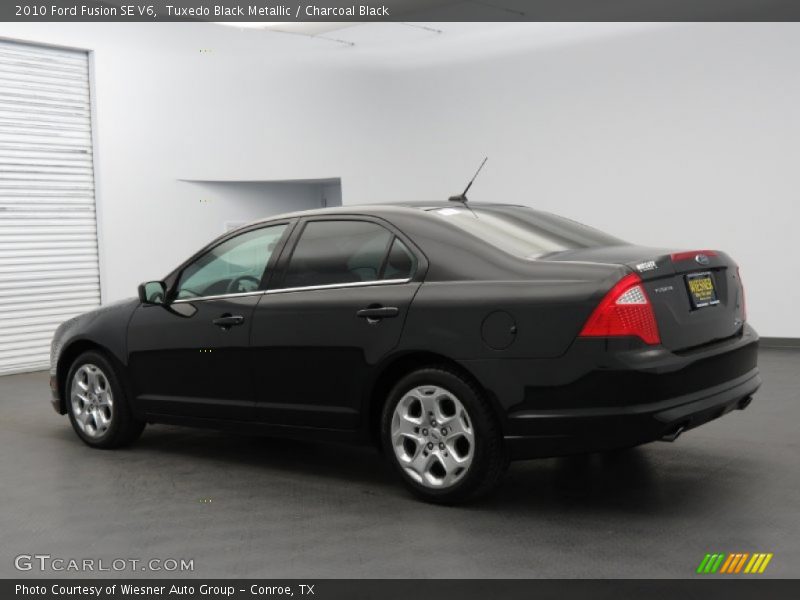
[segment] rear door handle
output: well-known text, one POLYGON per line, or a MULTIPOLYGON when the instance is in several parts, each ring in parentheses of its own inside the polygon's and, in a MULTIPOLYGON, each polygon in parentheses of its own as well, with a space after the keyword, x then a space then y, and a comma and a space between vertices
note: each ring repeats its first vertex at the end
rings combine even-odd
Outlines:
POLYGON ((375 306, 362 309, 357 311, 356 316, 358 317, 367 319, 369 323, 375 323, 385 318, 391 318, 399 316, 399 308, 395 307, 384 307, 380 306, 374 307, 375 306))
POLYGON ((225 330, 229 329, 234 326, 238 326, 244 323, 244 317, 240 315, 235 315, 225 314, 215 319, 211 322, 215 325, 225 330))

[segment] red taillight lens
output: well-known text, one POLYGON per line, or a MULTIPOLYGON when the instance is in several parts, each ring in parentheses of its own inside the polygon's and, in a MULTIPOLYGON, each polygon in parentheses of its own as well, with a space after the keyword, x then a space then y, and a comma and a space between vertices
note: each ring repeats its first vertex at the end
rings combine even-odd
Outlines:
POLYGON ((739 285, 741 290, 741 302, 742 318, 742 322, 745 322, 747 320, 746 301, 745 290, 741 276, 739 267, 737 267, 737 277, 739 281, 739 285))
POLYGON ((708 257, 713 257, 717 256, 717 252, 713 250, 695 250, 691 251, 688 251, 673 253, 670 256, 672 262, 677 262, 694 259, 697 255, 704 255, 708 257))
POLYGON ((631 273, 615 284, 592 313, 581 331, 580 336, 585 337, 608 337, 631 336, 638 337, 648 344, 653 345, 660 343, 660 336, 652 306, 637 274, 631 273))

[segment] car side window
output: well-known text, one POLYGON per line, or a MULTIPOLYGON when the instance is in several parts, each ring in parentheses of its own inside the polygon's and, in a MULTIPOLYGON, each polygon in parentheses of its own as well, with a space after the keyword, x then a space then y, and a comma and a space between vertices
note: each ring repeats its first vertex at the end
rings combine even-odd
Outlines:
POLYGON ((285 224, 266 227, 240 234, 220 244, 201 256, 183 270, 178 283, 176 299, 186 299, 237 293, 245 293, 258 290, 266 267, 286 228, 285 224))
POLYGON ((350 220, 339 221, 312 221, 307 223, 293 252, 283 283, 285 288, 341 284, 373 281, 381 279, 383 263, 394 235, 384 227, 373 222, 350 220))
POLYGON ((382 279, 386 280, 403 279, 408 279, 412 277, 416 269, 417 263, 416 257, 407 247, 404 243, 396 237, 393 242, 385 264, 382 279))

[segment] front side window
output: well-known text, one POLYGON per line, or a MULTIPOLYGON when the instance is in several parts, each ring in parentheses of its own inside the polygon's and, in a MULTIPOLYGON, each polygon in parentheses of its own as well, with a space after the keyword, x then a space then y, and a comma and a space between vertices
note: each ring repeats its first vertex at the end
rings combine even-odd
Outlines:
POLYGON ((185 268, 181 274, 177 288, 176 299, 185 299, 237 293, 245 293, 258 290, 267 265, 287 226, 283 224, 266 227, 241 234, 218 245, 185 268))
POLYGON ((395 251, 395 235, 382 226, 372 222, 343 220, 339 221, 312 221, 306 225, 292 255, 283 284, 285 288, 357 283, 410 277, 416 260, 400 241, 395 251))

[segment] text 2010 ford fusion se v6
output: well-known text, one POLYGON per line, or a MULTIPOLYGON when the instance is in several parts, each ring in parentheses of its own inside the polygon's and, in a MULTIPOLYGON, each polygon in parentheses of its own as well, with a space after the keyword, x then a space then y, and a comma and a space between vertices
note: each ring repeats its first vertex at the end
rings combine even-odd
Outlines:
POLYGON ((134 441, 148 422, 232 428, 291 437, 379 443, 409 487, 428 501, 456 502, 487 492, 498 483, 509 460, 624 447, 669 438, 748 404, 761 382, 757 367, 757 334, 745 321, 744 293, 736 264, 722 251, 676 251, 635 246, 564 218, 514 205, 441 203, 347 207, 295 213, 251 224, 213 241, 163 280, 140 285, 139 298, 100 308, 60 325, 53 341, 51 379, 55 410, 68 415, 80 439, 92 446, 111 449, 134 441))

